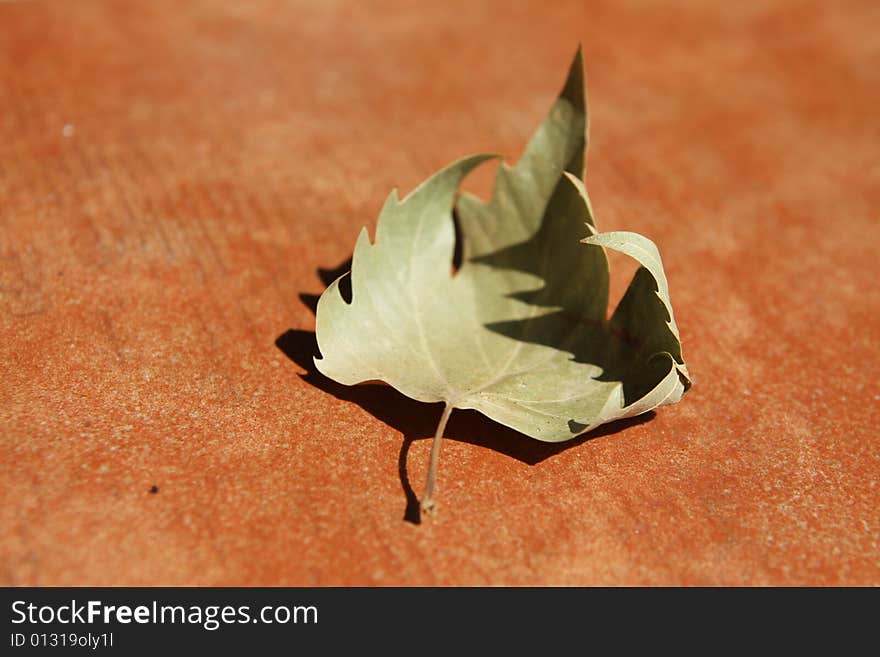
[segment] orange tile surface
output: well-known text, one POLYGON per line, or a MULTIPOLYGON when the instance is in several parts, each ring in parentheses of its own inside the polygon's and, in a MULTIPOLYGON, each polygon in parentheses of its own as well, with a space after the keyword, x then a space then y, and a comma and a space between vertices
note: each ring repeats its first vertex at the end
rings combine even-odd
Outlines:
MULTIPOLYGON (((90 2, 0 3, 0 583, 10 585, 383 585, 880 584, 880 387, 878 383, 880 148, 880 5, 876 2, 442 2, 90 2), (324 288, 319 273, 345 262, 361 225, 372 226, 391 187, 407 190, 454 158, 478 151, 499 151, 513 161, 554 99, 578 42, 583 43, 593 115, 587 179, 601 230, 634 229, 656 240, 663 254, 686 358, 697 385, 675 406, 562 446, 545 446, 467 412, 454 412, 441 458, 439 516, 415 525, 413 489, 420 493, 439 407, 417 404, 386 388, 344 388, 322 379, 309 364, 314 348, 312 298, 324 288)), ((492 173, 486 170, 470 186, 485 193, 492 173)))

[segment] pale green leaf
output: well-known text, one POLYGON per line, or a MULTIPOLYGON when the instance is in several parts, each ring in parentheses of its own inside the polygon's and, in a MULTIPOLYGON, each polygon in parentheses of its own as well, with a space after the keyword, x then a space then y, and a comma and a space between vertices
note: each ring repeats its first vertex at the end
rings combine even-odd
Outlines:
POLYGON ((678 400, 689 384, 659 253, 652 242, 634 233, 612 233, 581 238, 595 231, 590 203, 579 180, 585 149, 586 114, 581 60, 578 53, 561 95, 514 167, 500 164, 492 199, 486 204, 464 193, 457 202, 463 245, 464 261, 456 275, 450 271, 455 237, 451 212, 457 188, 469 171, 491 156, 466 157, 434 175, 401 202, 392 191, 380 215, 374 244, 363 229, 355 247, 351 274, 352 302, 345 303, 335 282, 322 295, 317 310, 317 337, 323 358, 315 361, 321 373, 346 385, 381 380, 420 402, 444 401, 454 408, 473 408, 536 439, 560 442, 614 419, 635 415, 678 400), (610 321, 605 320, 608 295, 608 265, 602 246, 623 251, 642 265, 610 321))

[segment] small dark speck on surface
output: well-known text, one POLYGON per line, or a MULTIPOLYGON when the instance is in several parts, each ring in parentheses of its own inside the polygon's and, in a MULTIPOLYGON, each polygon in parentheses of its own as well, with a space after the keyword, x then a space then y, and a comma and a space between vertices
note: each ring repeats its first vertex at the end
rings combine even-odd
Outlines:
POLYGON ((159 489, 157 485, 153 485, 149 490, 149 493, 152 494, 157 494, 159 491, 159 489))

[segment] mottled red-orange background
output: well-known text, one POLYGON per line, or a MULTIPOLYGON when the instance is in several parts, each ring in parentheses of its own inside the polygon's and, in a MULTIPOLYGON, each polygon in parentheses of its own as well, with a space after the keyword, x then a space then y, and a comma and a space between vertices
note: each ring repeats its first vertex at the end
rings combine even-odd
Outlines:
MULTIPOLYGON (((0 583, 18 585, 809 584, 880 584, 880 387, 878 383, 880 207, 880 5, 876 2, 437 2, 119 2, 92 1, 0 4, 0 583), (683 401, 648 420, 552 449, 467 413, 453 414, 442 456, 440 516, 418 526, 410 522, 439 408, 414 403, 389 390, 346 390, 306 372, 313 346, 311 298, 324 288, 317 271, 343 263, 362 224, 372 228, 384 198, 394 185, 405 191, 454 158, 477 151, 499 151, 513 160, 556 96, 577 43, 583 43, 592 109, 588 183, 601 229, 636 229, 661 247, 685 351, 696 385, 683 401)), ((486 170, 470 186, 485 192, 492 177, 486 170)))

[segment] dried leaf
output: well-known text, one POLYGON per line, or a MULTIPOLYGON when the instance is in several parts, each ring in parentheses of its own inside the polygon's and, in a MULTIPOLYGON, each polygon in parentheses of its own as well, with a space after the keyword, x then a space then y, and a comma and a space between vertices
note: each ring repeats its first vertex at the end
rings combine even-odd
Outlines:
POLYGON ((380 215, 373 244, 363 228, 355 247, 351 275, 352 299, 348 304, 339 293, 339 280, 330 285, 318 301, 316 333, 322 356, 315 364, 328 377, 347 385, 379 380, 420 401, 447 403, 437 434, 431 476, 423 505, 431 506, 436 454, 448 414, 454 408, 472 408, 539 441, 562 442, 607 422, 678 401, 690 385, 659 254, 652 242, 632 232, 597 234, 590 203, 581 180, 585 152, 587 118, 581 57, 578 51, 561 94, 514 167, 500 164, 492 198, 487 204, 466 193, 456 199, 457 188, 469 171, 492 156, 480 155, 459 160, 428 179, 401 201, 393 190, 380 215), (616 249, 636 259, 641 265, 611 319, 606 319, 608 300, 608 262, 602 247, 616 249), (456 204, 463 243, 463 262, 456 273, 451 267, 456 237, 451 210, 456 204))

